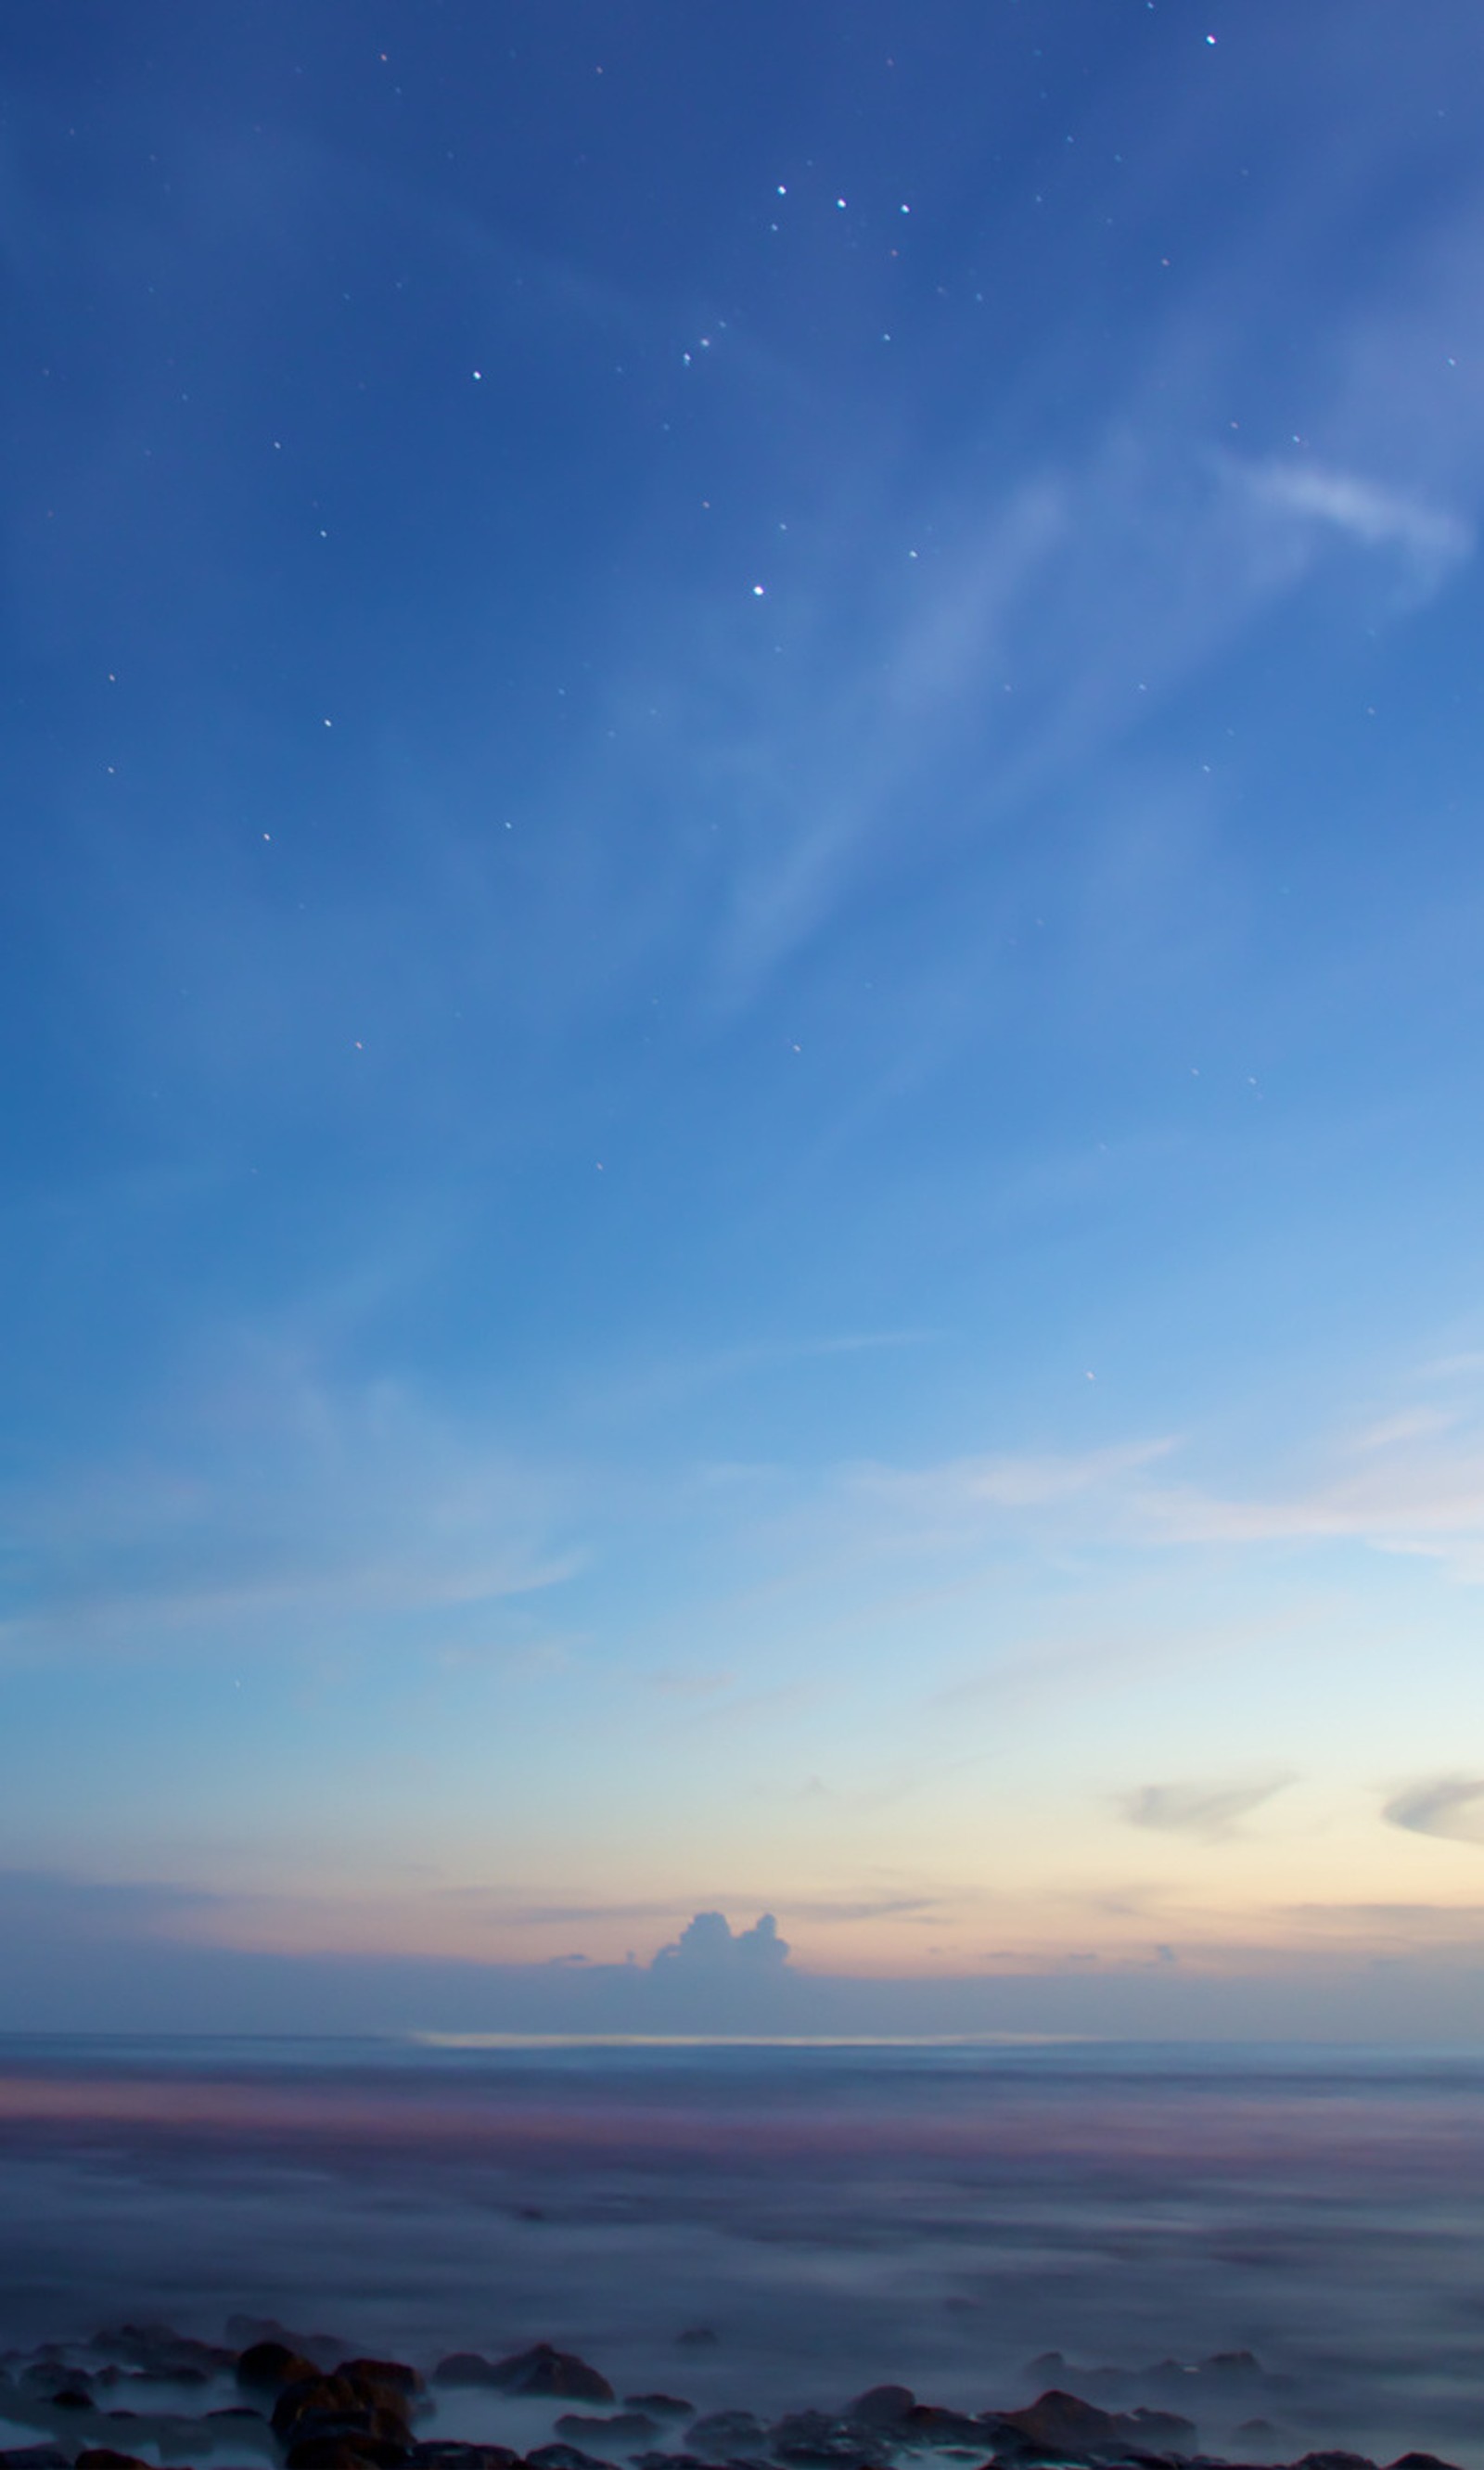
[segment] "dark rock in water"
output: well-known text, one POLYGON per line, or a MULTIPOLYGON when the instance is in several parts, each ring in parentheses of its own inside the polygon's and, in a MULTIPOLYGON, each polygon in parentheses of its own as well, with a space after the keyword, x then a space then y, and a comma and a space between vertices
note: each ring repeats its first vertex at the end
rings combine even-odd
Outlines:
POLYGON ((234 2362, 235 2380, 243 2389, 275 2393, 287 2386, 311 2380, 323 2371, 301 2352, 274 2338, 254 2343, 241 2352, 234 2362))
POLYGON ((581 2448, 563 2442, 555 2442, 538 2448, 525 2458, 534 2470, 612 2470, 611 2464, 585 2452, 581 2448))
POLYGON ((406 2442, 407 2397, 402 2390, 360 2372, 343 2368, 331 2375, 316 2374, 282 2388, 274 2404, 270 2420, 275 2434, 287 2441, 299 2434, 325 2433, 320 2421, 356 2421, 369 2436, 406 2442))
POLYGON ((616 2398, 614 2388, 600 2372, 573 2354, 563 2353, 544 2342, 496 2363, 491 2380, 499 2388, 518 2395, 611 2402, 616 2398))
POLYGON ((1194 2449, 1198 2432, 1193 2422, 1174 2412, 1140 2407, 1118 2416, 1117 2424, 1122 2435, 1134 2442, 1150 2448, 1168 2450, 1194 2449))
POLYGON ((699 2325, 683 2329, 676 2338, 678 2346, 696 2348, 716 2346, 720 2337, 713 2327, 706 2325, 699 2325))
POLYGON ((1194 2451, 1197 2432, 1193 2423, 1174 2413, 1142 2409, 1126 2413, 1110 2413, 1074 2394, 1052 2388, 1023 2411, 985 2414, 976 2425, 1006 2460, 1066 2459, 1097 2461, 1194 2451))
POLYGON ((860 2425, 893 2429, 903 2425, 917 2407, 915 2393, 908 2388, 898 2385, 883 2385, 869 2389, 847 2405, 843 2416, 860 2425))
POLYGON ((748 2464, 732 2459, 724 2464, 687 2452, 669 2452, 654 2450, 632 2457, 633 2470, 762 2470, 762 2465, 748 2464))
POLYGON ((610 2446, 621 2446, 629 2442, 641 2443, 659 2434, 659 2422, 642 2412, 625 2411, 614 2414, 598 2416, 577 2412, 563 2413, 555 2422, 556 2434, 564 2438, 607 2437, 610 2446))
POLYGON ((1457 2470, 1457 2466, 1443 2461, 1437 2457, 1426 2452, 1410 2451, 1387 2466, 1387 2470, 1457 2470))
POLYGON ((67 2387, 52 2395, 53 2409, 88 2412, 96 2412, 97 2405, 91 2393, 84 2389, 67 2387))
POLYGON ((434 2385, 450 2388, 498 2387, 500 2381, 499 2371, 494 2364, 480 2354, 462 2352, 447 2355, 433 2367, 431 2380, 434 2385))
MULTIPOLYGON (((21 2372, 18 2385, 23 2393, 56 2400, 64 2392, 86 2394, 95 2379, 84 2369, 69 2365, 60 2360, 41 2360, 27 2365, 21 2372)), ((106 2382, 105 2372, 96 2381, 106 2382)))
POLYGON ((235 2353, 272 2341, 309 2359, 321 2370, 328 2368, 334 2361, 344 2356, 352 2345, 344 2338, 322 2332, 307 2333, 290 2329, 275 2319, 238 2313, 226 2319, 225 2335, 235 2353))
POLYGON ((288 2470, 348 2470, 352 2462, 360 2465, 360 2470, 401 2470, 411 2451, 405 2436, 387 2437, 369 2432, 352 2421, 333 2423, 327 2421, 304 2432, 288 2444, 284 2457, 288 2470))
POLYGON ((203 2414, 207 2421, 248 2421, 266 2429, 267 2423, 264 2412, 246 2403, 216 2407, 203 2414))
POLYGON ((881 2440, 878 2431, 862 2427, 849 2418, 840 2418, 815 2411, 790 2412, 771 2429, 769 2441, 777 2458, 806 2470, 820 2464, 820 2470, 866 2470, 866 2465, 880 2459, 881 2440))
POLYGON ((1304 2455, 1294 2466, 1294 2470, 1377 2470, 1377 2465, 1367 2458, 1343 2450, 1324 2450, 1304 2455))
POLYGON ((425 2380, 416 2368, 400 2362, 383 2359, 358 2357, 341 2363, 333 2372, 336 2375, 359 2380, 363 2383, 397 2392, 409 2397, 425 2391, 425 2380))
POLYGON ((1026 2446, 1055 2455, 1087 2456, 1091 2451, 1115 2449, 1119 2439, 1119 2422, 1114 2415, 1072 2394, 1054 2388, 1042 2393, 1034 2403, 1023 2410, 993 2414, 984 2422, 987 2432, 1021 2438, 1026 2446))
POLYGON ((206 2377, 231 2367, 234 2352, 179 2333, 167 2324, 125 2324, 101 2330, 89 2345, 99 2354, 129 2365, 159 2381, 178 2381, 194 2369, 206 2377))
POLYGON ((641 2393, 623 2396, 625 2409, 644 2411, 657 2417, 669 2417, 677 2419, 687 2419, 695 2416, 695 2405, 685 2400, 662 2393, 641 2393))
POLYGON ((768 2435, 760 2421, 751 2412, 739 2409, 710 2413, 696 2420, 687 2432, 688 2446, 697 2448, 713 2459, 726 2458, 738 2454, 767 2454, 768 2435))
POLYGON ((522 2458, 510 2448, 497 2444, 466 2442, 454 2439, 432 2439, 414 2446, 408 2459, 421 2470, 511 2470, 522 2458))
POLYGON ((68 2458, 57 2445, 43 2444, 0 2450, 0 2463, 8 2470, 69 2470, 68 2458))
POLYGON ((84 2449, 77 2458, 73 2470, 151 2470, 151 2466, 139 2457, 104 2447, 84 2449))

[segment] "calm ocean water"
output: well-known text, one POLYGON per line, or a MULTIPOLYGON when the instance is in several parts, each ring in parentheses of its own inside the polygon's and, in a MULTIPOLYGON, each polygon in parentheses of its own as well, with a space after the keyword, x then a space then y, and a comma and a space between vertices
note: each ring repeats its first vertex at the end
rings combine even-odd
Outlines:
MULTIPOLYGON (((929 2399, 976 2408, 1020 2403, 1053 2381, 1097 2397, 1183 2405, 1211 2448, 1283 2458, 1319 2443, 1351 2445, 1382 2458, 1416 2444, 1484 2470, 1484 2061, 1470 2054, 1068 2045, 962 2048, 429 2047, 410 2043, 37 2040, 0 2041, 0 2341, 18 2345, 150 2317, 214 2339, 239 2311, 427 2362, 448 2347, 501 2353, 542 2337, 582 2351, 626 2391, 661 2387, 710 2407, 836 2407, 870 2383, 905 2381, 929 2399), (1190 2372, 1214 2355, 1240 2350, 1261 2363, 1190 2372), (1256 2416, 1272 2423, 1271 2441, 1232 2432, 1256 2416)), ((512 2404, 463 2395, 444 2406, 449 2433, 502 2435, 512 2404)))

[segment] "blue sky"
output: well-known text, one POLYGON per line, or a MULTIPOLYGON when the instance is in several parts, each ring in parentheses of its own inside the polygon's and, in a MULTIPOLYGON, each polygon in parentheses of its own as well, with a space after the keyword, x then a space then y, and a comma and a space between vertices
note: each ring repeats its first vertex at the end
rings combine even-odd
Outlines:
POLYGON ((794 7, 258 6, 243 19, 74 1, 8 28, 0 59, 9 327, 0 487, 6 1163, 0 1854, 40 2003, 87 1972, 99 1918, 211 1987, 223 1956, 490 1965, 490 2025, 522 1967, 652 1960, 696 1911, 777 1912, 798 1970, 874 1979, 1107 1977, 1110 2020, 1146 1978, 1353 1984, 1422 1963, 1445 2005, 1477 1978, 1484 1827, 1476 1643, 1484 1546, 1484 1307, 1478 1267, 1480 500, 1484 500, 1483 70, 1466 9, 1079 0, 794 7))

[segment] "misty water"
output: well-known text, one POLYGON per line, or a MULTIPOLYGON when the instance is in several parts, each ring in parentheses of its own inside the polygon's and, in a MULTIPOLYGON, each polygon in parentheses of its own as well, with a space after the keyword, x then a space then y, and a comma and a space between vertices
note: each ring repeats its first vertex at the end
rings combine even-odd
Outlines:
MULTIPOLYGON (((1343 2443, 1383 2459, 1412 2445, 1484 2464, 1484 2062, 1444 2053, 1048 2046, 936 2048, 433 2047, 410 2043, 35 2041, 0 2043, 0 2338, 13 2349, 151 2318, 215 2340, 232 2316, 259 2317, 426 2365, 454 2347, 499 2355, 543 2338, 582 2352, 624 2393, 660 2388, 710 2408, 838 2408, 866 2386, 891 2380, 959 2408, 1014 2407, 1055 2383, 1121 2408, 1143 2401, 1183 2409, 1208 2449, 1264 2460, 1343 2443)), ((533 2445, 561 2412, 476 2391, 440 2402, 437 2432, 533 2445)))

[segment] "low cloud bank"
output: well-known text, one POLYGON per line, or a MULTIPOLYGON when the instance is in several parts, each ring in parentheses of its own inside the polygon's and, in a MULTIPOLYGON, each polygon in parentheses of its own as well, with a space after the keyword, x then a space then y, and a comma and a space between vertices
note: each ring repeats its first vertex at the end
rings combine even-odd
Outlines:
POLYGON ((1484 1959, 1460 1940, 1412 1957, 1357 1952, 1254 1955, 1246 1970, 1203 1970, 1171 1949, 1151 1950, 1148 1965, 1089 1960, 1074 1968, 907 1979, 827 1975, 799 1970, 772 1914, 736 1928, 722 1913, 701 1913, 647 1965, 572 1961, 511 1966, 402 1955, 288 1954, 236 1949, 170 1936, 183 1899, 174 1891, 118 1890, 35 1874, 0 1873, 0 1933, 8 1951, 0 1982, 0 2033, 406 2034, 910 2039, 999 2034, 1147 2040, 1484 2040, 1484 1959))

